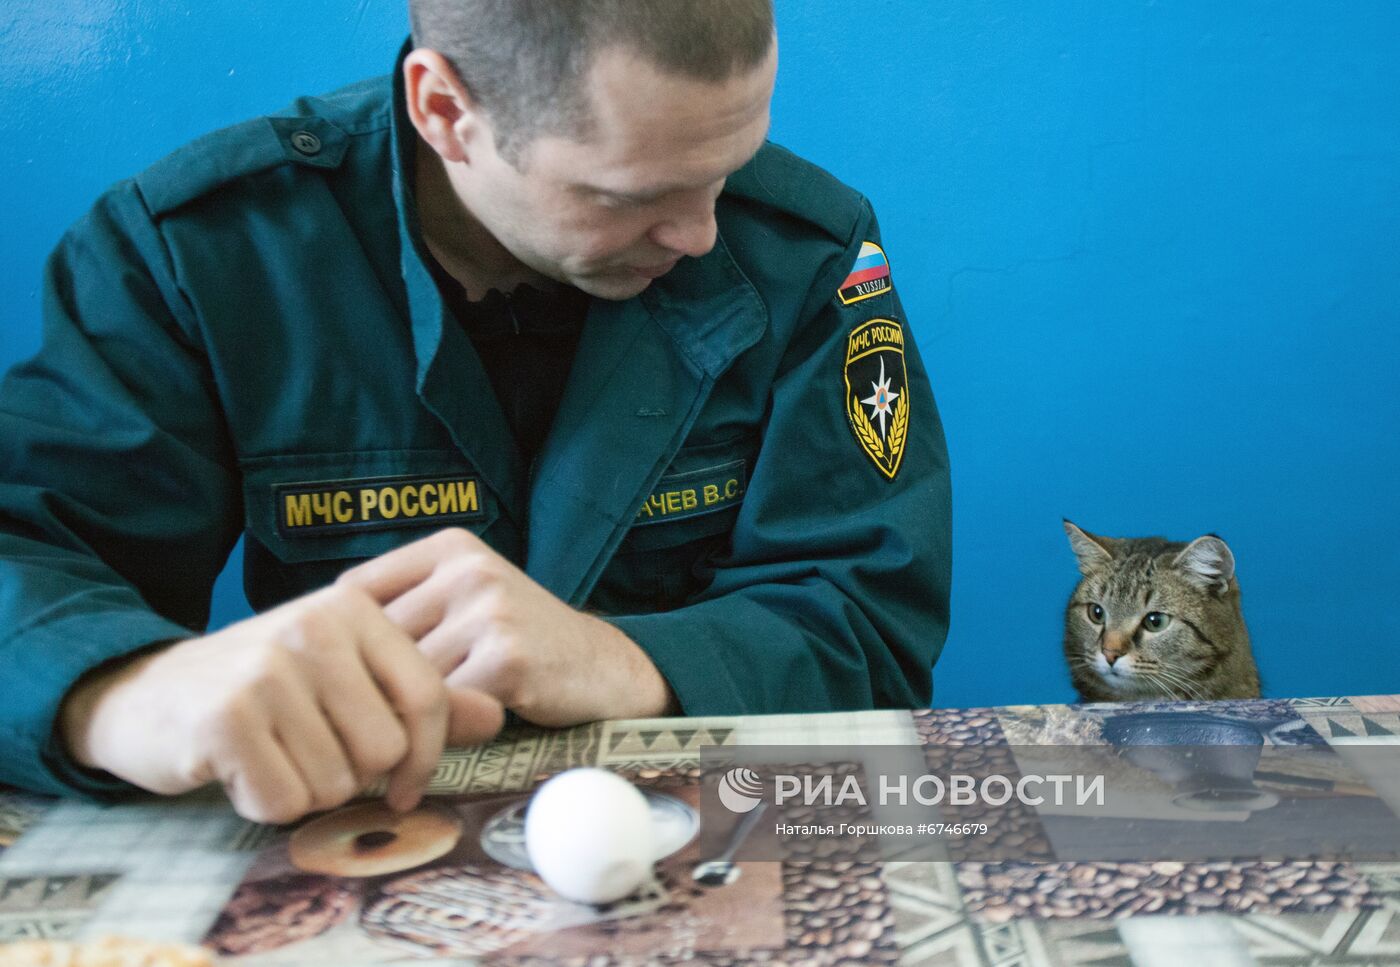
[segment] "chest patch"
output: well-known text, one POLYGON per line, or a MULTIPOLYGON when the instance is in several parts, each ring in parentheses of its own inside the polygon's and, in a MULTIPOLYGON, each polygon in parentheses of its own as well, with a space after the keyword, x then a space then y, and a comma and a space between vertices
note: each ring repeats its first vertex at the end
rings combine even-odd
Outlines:
POLYGON ((443 476, 395 477, 285 484, 274 489, 278 530, 285 537, 311 536, 330 533, 353 532, 418 525, 446 525, 451 523, 484 519, 479 477, 459 474, 443 476))
POLYGON ((746 464, 743 459, 721 465, 663 477, 643 503, 636 516, 633 527, 689 518, 735 506, 742 501, 746 485, 746 464))
POLYGON ((905 453, 911 408, 905 363, 903 330, 899 323, 889 319, 875 318, 858 325, 849 335, 844 370, 846 416, 856 440, 863 452, 887 478, 893 480, 897 474, 905 453))

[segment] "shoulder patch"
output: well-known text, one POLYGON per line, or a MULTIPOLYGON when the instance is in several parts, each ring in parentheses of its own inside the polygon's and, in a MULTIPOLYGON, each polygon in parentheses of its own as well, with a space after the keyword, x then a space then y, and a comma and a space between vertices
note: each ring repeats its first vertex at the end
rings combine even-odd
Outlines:
POLYGON ((860 449, 886 478, 894 480, 903 461, 908 434, 911 404, 904 350, 904 335, 901 325, 892 319, 872 318, 855 326, 849 334, 843 371, 846 417, 860 449))
POLYGON ((838 288, 838 295, 842 304, 849 305, 888 292, 892 289, 889 263, 884 250, 874 242, 867 240, 862 243, 856 259, 847 275, 838 288))
POLYGON ((323 118, 306 117, 261 117, 208 134, 173 152, 138 175, 135 182, 154 216, 165 214, 231 181, 290 162, 320 168, 335 168, 343 161, 349 138, 338 126, 323 118))
POLYGON ((786 149, 770 142, 765 144, 750 162, 730 177, 726 183, 725 192, 767 205, 814 224, 843 245, 848 242, 863 211, 864 197, 819 167, 802 159, 786 149))

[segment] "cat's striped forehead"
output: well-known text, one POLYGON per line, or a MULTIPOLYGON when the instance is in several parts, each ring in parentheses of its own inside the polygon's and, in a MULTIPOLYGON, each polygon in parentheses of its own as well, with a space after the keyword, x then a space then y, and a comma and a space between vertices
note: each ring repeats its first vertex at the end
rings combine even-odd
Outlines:
POLYGON ((1154 588, 1154 582, 1160 569, 1167 566, 1166 561, 1158 561, 1158 555, 1144 550, 1116 554, 1112 568, 1096 576, 1097 580, 1088 583, 1098 586, 1094 589, 1104 597, 1122 601, 1137 599, 1146 604, 1154 588))
POLYGON ((1105 576, 1102 592, 1105 596, 1121 601, 1138 599, 1146 606, 1155 587, 1158 569, 1168 566, 1165 561, 1159 561, 1156 555, 1140 552, 1131 554, 1115 561, 1115 566, 1105 576))
POLYGON ((1216 598, 1201 587, 1188 580, 1183 570, 1174 562, 1187 545, 1156 538, 1117 540, 1112 557, 1097 572, 1084 580, 1083 587, 1091 596, 1105 604, 1112 602, 1137 612, 1165 609, 1184 614, 1195 614, 1219 606, 1216 598))

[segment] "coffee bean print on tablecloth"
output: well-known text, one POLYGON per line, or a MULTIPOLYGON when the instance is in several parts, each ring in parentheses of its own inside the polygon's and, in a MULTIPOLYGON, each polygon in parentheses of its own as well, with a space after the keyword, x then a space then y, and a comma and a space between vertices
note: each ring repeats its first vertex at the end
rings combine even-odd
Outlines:
POLYGON ((1073 864, 963 863, 956 868, 966 910, 975 919, 998 923, 1020 918, 1112 918, 1141 914, 1185 914, 1221 913, 1244 914, 1317 913, 1379 906, 1366 879, 1351 864, 1335 862, 1264 862, 1247 864, 1158 862, 1150 863, 1081 863, 1073 864))
MULTIPOLYGON (((916 731, 923 743, 926 764, 932 773, 968 775, 979 778, 994 775, 1017 777, 1020 772, 994 708, 924 710, 913 714, 916 731)), ((1026 861, 1048 861, 1055 856, 1034 809, 1014 800, 1002 806, 992 806, 979 801, 963 806, 940 805, 938 821, 956 824, 985 824, 988 832, 946 837, 942 842, 950 859, 1010 859, 1026 861)))
POLYGON ((966 709, 934 709, 914 711, 912 717, 916 732, 924 745, 1006 745, 1006 739, 997 718, 997 710, 989 708, 970 708, 966 709))

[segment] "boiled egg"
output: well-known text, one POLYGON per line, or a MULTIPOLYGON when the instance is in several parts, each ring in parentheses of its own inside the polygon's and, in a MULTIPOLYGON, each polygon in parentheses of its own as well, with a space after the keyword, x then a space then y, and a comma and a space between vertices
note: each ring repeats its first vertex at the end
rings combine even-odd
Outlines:
POLYGON ((578 768, 561 773, 544 783, 531 798, 525 817, 526 851, 535 870, 549 887, 565 898, 586 904, 607 904, 630 894, 651 878, 654 848, 651 810, 645 797, 635 786, 610 771, 597 768, 578 768))

